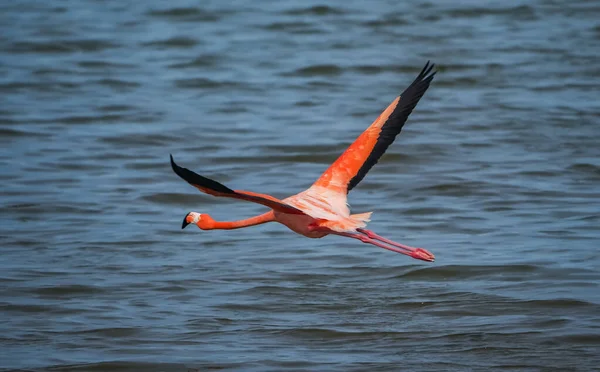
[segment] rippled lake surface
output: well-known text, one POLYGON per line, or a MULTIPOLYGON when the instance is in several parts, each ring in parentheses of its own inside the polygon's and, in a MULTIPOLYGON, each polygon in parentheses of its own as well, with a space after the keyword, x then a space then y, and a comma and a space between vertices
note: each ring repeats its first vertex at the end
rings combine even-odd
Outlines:
POLYGON ((470 370, 591 371, 600 367, 600 3, 592 1, 348 1, 344 2, 304 1, 25 1, 13 0, 0 4, 0 209, 0 368, 33 371, 466 371, 470 370), (180 230, 182 217, 191 209, 227 221, 265 212, 262 206, 204 196, 181 180, 169 169, 169 152, 183 165, 235 188, 266 192, 282 198, 306 189, 414 78, 429 58, 438 64, 439 73, 394 145, 349 197, 353 213, 375 211, 369 227, 388 238, 429 249, 438 258, 432 265, 343 238, 306 239, 275 223, 234 231, 180 230))

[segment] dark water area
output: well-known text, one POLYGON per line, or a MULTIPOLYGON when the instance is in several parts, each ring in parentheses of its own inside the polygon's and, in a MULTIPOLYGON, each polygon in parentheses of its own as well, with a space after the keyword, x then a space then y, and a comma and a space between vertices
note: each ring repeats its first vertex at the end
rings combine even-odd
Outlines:
POLYGON ((592 1, 348 1, 344 2, 292 1, 14 1, 0 4, 0 370, 49 371, 600 371, 600 3, 592 1), (191 209, 227 221, 265 212, 263 206, 202 195, 171 172, 169 152, 183 165, 234 188, 264 192, 283 198, 306 189, 414 78, 428 59, 438 63, 438 75, 395 143, 348 198, 354 213, 374 211, 369 228, 395 241, 426 248, 436 255, 436 263, 425 263, 341 237, 306 239, 275 223, 233 231, 180 230, 182 217, 191 209))

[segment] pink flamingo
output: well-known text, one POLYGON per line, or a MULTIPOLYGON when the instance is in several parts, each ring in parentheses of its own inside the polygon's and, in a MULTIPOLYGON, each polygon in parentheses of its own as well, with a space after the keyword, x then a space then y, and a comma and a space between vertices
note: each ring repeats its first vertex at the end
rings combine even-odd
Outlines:
POLYGON ((235 229, 257 225, 269 222, 279 222, 295 232, 310 238, 321 238, 328 235, 337 235, 351 238, 418 259, 430 262, 434 261, 434 255, 422 248, 417 248, 401 244, 385 238, 365 228, 372 212, 356 214, 350 214, 347 202, 347 193, 355 187, 378 161, 400 132, 410 114, 428 88, 436 72, 431 72, 435 64, 427 63, 422 71, 407 89, 390 104, 380 115, 344 152, 320 177, 311 187, 302 192, 282 200, 266 194, 231 189, 216 181, 209 179, 177 165, 171 156, 171 165, 174 172, 190 184, 205 193, 219 197, 228 197, 258 203, 271 209, 266 213, 246 219, 226 222, 216 221, 207 214, 188 212, 183 221, 182 228, 193 223, 203 230, 222 229, 235 229))

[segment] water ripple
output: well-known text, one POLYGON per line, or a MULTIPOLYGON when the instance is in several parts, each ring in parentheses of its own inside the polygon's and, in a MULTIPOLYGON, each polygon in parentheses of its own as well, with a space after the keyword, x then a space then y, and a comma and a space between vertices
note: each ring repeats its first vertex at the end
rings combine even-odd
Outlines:
POLYGON ((285 371, 409 371, 521 370, 592 371, 599 365, 597 331, 600 321, 599 191, 599 102, 595 99, 600 7, 590 1, 446 2, 308 2, 97 2, 89 0, 60 2, 4 2, 0 70, 0 176, 3 186, 0 202, 0 312, 3 320, 0 338, 2 370, 61 371, 285 371), (353 213, 374 211, 369 228, 388 238, 434 251, 437 261, 430 265, 340 236, 306 239, 275 223, 231 231, 202 231, 193 225, 181 230, 181 220, 191 209, 227 222, 266 212, 263 206, 202 194, 172 173, 168 161, 170 152, 186 166, 231 187, 288 197, 308 187, 413 79, 427 59, 436 63, 439 73, 392 146, 348 197, 353 213))

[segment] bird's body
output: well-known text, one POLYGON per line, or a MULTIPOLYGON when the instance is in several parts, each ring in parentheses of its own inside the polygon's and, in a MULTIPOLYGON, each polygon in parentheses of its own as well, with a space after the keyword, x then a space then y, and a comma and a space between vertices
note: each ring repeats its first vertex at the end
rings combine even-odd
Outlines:
POLYGON ((351 215, 347 202, 347 193, 359 183, 370 169, 379 159, 401 130, 407 118, 429 86, 436 72, 431 73, 433 66, 428 63, 412 84, 383 111, 380 115, 319 178, 310 188, 293 196, 280 200, 269 195, 238 190, 233 190, 217 182, 199 175, 185 168, 178 166, 171 156, 171 165, 176 174, 201 191, 211 195, 229 197, 258 203, 271 208, 269 212, 248 219, 228 222, 217 222, 206 214, 191 212, 186 215, 182 228, 192 223, 205 230, 216 229, 234 229, 256 225, 268 222, 279 222, 295 232, 310 238, 320 238, 331 234, 349 237, 422 260, 433 261, 435 256, 421 248, 409 247, 384 238, 365 228, 372 212, 351 215))

